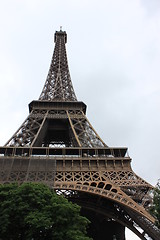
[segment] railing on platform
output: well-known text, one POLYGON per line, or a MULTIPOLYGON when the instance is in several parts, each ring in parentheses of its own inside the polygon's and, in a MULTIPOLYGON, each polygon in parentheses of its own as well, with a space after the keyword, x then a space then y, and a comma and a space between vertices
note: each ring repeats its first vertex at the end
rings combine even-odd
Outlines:
POLYGON ((81 158, 90 157, 97 157, 104 158, 102 157, 121 158, 129 158, 128 151, 127 153, 127 148, 81 148, 75 147, 71 148, 67 147, 63 148, 58 148, 38 147, 17 147, 3 146, 5 147, 0 147, 0 157, 11 156, 9 157, 14 157, 18 156, 25 157, 39 156, 50 157, 54 156, 58 157, 83 157, 81 158))

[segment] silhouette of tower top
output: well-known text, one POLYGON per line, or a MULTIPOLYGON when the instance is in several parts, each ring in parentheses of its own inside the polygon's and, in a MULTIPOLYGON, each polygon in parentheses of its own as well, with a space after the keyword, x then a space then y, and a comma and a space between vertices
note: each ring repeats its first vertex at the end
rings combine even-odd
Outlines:
POLYGON ((39 98, 39 100, 55 101, 77 101, 77 100, 73 87, 70 75, 67 58, 66 49, 65 45, 67 41, 67 35, 65 31, 60 30, 55 32, 54 40, 55 42, 55 46, 53 55, 50 67, 46 81, 43 89, 41 94, 39 98))

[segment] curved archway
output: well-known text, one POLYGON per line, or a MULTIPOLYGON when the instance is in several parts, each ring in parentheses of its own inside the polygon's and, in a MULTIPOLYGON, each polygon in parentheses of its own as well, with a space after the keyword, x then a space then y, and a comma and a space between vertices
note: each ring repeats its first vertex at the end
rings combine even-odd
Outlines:
MULTIPOLYGON (((126 227, 127 227, 132 231, 139 237, 144 240, 147 239, 144 234, 148 234, 150 237, 155 236, 155 230, 153 227, 154 225, 152 221, 152 217, 141 207, 133 201, 131 199, 129 202, 124 193, 122 192, 118 189, 118 190, 112 186, 110 190, 106 190, 104 186, 102 187, 104 188, 99 188, 95 183, 88 185, 79 184, 75 184, 67 182, 63 183, 55 183, 54 189, 61 190, 69 190, 73 192, 77 192, 77 194, 72 194, 72 201, 74 201, 78 204, 82 206, 83 208, 87 208, 85 205, 87 201, 82 200, 82 196, 83 196, 85 200, 85 197, 87 193, 89 197, 89 206, 87 206, 88 209, 95 211, 95 210, 104 216, 109 217, 113 217, 111 211, 106 211, 104 204, 102 208, 102 199, 105 201, 109 201, 113 203, 117 208, 117 213, 116 211, 117 216, 117 218, 115 214, 114 217, 115 221, 126 227), (94 202, 90 201, 96 198, 99 199, 101 203, 101 209, 98 210, 98 206, 96 202, 94 202), (136 224, 142 229, 146 232, 142 234, 141 232, 137 230, 137 229, 135 225, 136 224), (150 224, 150 229, 145 228, 144 226, 147 222, 149 226, 150 224), (90 206, 93 205, 92 207, 90 206), (121 219, 120 217, 121 214, 121 219)), ((157 238, 152 238, 155 239, 157 238)))
POLYGON ((69 190, 67 189, 74 190, 82 192, 85 192, 97 195, 114 201, 136 212, 149 220, 149 221, 154 222, 154 218, 141 206, 136 203, 123 192, 119 189, 116 189, 116 187, 112 186, 109 190, 100 188, 97 186, 95 187, 88 184, 90 183, 84 182, 84 184, 80 183, 79 184, 66 182, 65 183, 59 182, 60 183, 56 182, 54 186, 54 189, 64 189, 69 190))

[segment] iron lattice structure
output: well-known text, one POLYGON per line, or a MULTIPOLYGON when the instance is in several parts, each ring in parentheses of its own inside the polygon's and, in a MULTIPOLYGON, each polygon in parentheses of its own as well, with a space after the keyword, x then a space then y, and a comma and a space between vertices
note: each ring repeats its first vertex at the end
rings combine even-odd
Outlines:
MULTIPOLYGON (((160 239, 160 233, 154 224, 155 219, 149 214, 148 209, 151 200, 150 193, 153 187, 134 173, 131 167, 131 159, 127 153, 127 148, 111 148, 107 146, 96 132, 86 117, 86 104, 77 100, 73 87, 69 71, 65 45, 67 41, 67 33, 61 30, 55 33, 55 47, 48 75, 43 89, 38 101, 32 101, 29 105, 29 115, 20 127, 7 143, 2 147, 0 147, 0 184, 15 182, 42 182, 54 188, 59 194, 62 193, 71 200, 80 204, 88 213, 95 212, 100 221, 115 222, 132 230, 141 239, 148 239, 148 235, 151 239, 157 240, 160 239)), ((124 233, 119 237, 115 234, 116 239, 125 239, 124 233)))

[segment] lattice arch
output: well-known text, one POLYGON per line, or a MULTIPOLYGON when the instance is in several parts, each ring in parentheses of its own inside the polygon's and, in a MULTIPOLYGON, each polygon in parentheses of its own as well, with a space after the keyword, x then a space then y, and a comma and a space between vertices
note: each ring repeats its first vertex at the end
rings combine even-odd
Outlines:
POLYGON ((64 183, 60 182, 62 183, 55 183, 54 189, 70 190, 79 191, 85 192, 98 195, 109 199, 121 204, 132 209, 138 213, 146 217, 152 222, 154 222, 154 218, 152 218, 150 214, 148 214, 144 208, 140 206, 130 199, 128 199, 128 196, 121 191, 121 190, 114 186, 109 183, 105 184, 107 183, 102 182, 98 183, 98 186, 94 186, 95 183, 88 184, 88 182, 84 182, 83 184, 76 184, 72 182, 66 182, 64 183))

